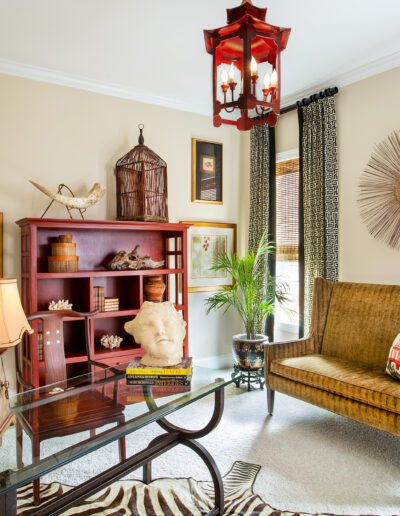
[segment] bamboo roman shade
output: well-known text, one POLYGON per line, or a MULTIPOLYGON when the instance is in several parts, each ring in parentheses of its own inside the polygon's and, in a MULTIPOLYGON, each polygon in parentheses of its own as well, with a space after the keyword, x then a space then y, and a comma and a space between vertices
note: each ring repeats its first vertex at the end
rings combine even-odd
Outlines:
POLYGON ((276 218, 277 223, 276 232, 277 261, 298 261, 299 253, 299 158, 276 163, 276 218))

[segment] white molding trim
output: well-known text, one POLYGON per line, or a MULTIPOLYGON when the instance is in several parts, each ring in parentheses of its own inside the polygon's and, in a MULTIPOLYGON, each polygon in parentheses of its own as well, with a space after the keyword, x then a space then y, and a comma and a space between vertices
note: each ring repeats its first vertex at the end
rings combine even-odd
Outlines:
POLYGON ((153 93, 134 88, 128 88, 112 83, 106 83, 75 75, 7 60, 0 58, 0 74, 5 74, 58 85, 92 92, 101 94, 135 101, 198 114, 206 115, 211 114, 211 109, 206 109, 200 105, 195 105, 171 98, 158 96, 153 93))
POLYGON ((276 154, 276 162, 278 163, 286 161, 293 159, 299 158, 299 150, 300 149, 297 148, 281 152, 276 154))
POLYGON ((339 89, 349 85, 379 74, 394 68, 400 66, 400 50, 395 52, 359 66, 351 70, 339 74, 333 77, 328 77, 324 80, 307 87, 306 89, 300 90, 288 96, 284 96, 281 103, 283 107, 293 104, 293 103, 318 91, 323 90, 329 87, 337 86, 339 89))
MULTIPOLYGON (((105 83, 76 75, 69 74, 58 71, 17 62, 4 59, 0 59, 0 74, 10 75, 88 91, 101 94, 135 101, 203 115, 212 115, 211 106, 189 103, 172 98, 159 96, 149 92, 134 88, 128 88, 114 83, 105 83)), ((400 50, 332 77, 327 77, 323 80, 282 98, 282 107, 289 105, 320 90, 333 86, 343 87, 400 66, 400 50)))
POLYGON ((231 368, 233 367, 233 361, 232 354, 222 354, 224 355, 219 355, 200 358, 193 358, 194 364, 198 366, 214 369, 218 369, 231 368))

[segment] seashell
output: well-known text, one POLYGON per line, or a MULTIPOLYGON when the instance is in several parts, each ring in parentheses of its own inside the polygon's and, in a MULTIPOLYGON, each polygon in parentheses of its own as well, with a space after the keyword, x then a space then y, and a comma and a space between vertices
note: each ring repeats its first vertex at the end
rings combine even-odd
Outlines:
POLYGON ((119 336, 115 335, 103 335, 100 340, 101 345, 106 348, 110 349, 119 348, 123 340, 123 338, 119 336))
POLYGON ((53 300, 49 303, 48 310, 52 311, 61 310, 72 310, 72 303, 69 303, 69 300, 65 300, 64 299, 56 301, 53 300))

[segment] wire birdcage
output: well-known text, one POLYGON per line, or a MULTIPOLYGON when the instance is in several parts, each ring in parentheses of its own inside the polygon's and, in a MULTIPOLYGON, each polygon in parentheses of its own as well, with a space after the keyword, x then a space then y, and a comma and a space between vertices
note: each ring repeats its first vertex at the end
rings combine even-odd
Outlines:
POLYGON ((143 130, 144 126, 140 123, 139 128, 140 132, 138 144, 124 156, 117 161, 116 166, 117 198, 117 220, 134 220, 160 222, 168 222, 167 179, 167 164, 153 151, 144 145, 143 130))

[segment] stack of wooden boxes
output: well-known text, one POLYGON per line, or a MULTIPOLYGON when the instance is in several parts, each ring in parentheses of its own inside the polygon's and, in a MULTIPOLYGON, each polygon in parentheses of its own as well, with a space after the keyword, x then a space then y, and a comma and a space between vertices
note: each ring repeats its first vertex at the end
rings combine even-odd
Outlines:
POLYGON ((78 262, 79 258, 76 254, 76 243, 72 242, 72 235, 60 235, 57 242, 51 243, 51 256, 48 257, 48 266, 49 272, 59 273, 78 272, 78 262))

